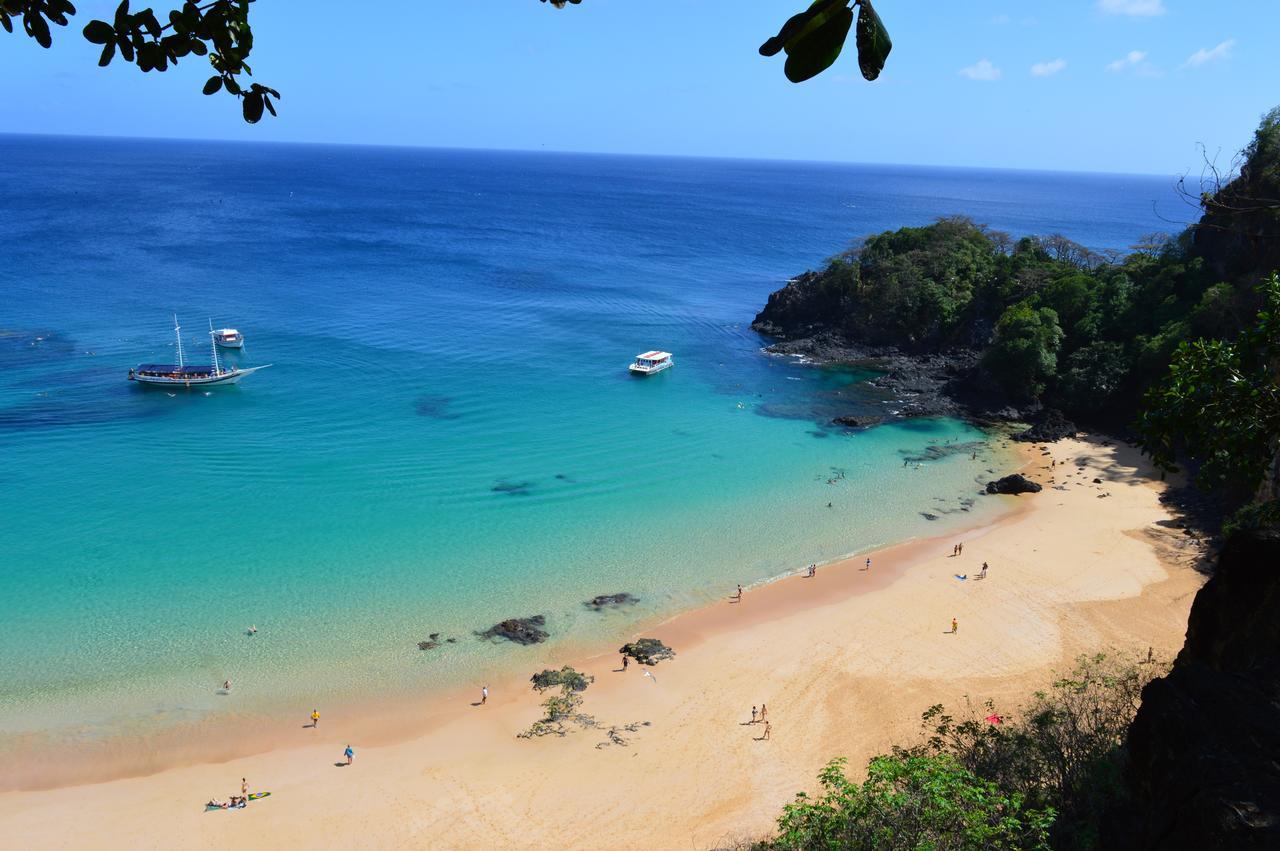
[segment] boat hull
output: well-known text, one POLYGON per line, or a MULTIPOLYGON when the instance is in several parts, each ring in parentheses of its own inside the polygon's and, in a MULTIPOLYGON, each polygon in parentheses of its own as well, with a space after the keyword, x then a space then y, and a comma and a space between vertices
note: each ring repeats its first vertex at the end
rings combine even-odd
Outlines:
POLYGON ((151 376, 135 375, 132 380, 140 384, 152 386, 175 387, 201 387, 236 384, 245 375, 242 371, 204 378, 197 378, 177 379, 159 376, 151 376))
POLYGON ((131 369, 128 380, 147 386, 171 388, 200 388, 214 386, 225 386, 237 384, 242 378, 270 365, 271 364, 232 370, 215 375, 176 378, 165 375, 149 375, 131 369))
POLYGON ((632 375, 641 376, 649 376, 664 371, 674 365, 672 361, 670 361, 647 368, 632 364, 628 367, 632 375))
POLYGON ((231 341, 223 341, 219 340, 215 343, 219 348, 230 349, 242 349, 244 344, 243 340, 231 341))

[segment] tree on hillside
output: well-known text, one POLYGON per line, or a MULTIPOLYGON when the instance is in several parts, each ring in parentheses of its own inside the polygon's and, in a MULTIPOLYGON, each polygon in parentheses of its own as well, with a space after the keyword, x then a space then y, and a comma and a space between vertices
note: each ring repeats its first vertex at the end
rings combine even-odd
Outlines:
POLYGON ((1259 287, 1265 302, 1253 325, 1234 340, 1202 339, 1182 343, 1175 351, 1165 377, 1148 392, 1138 426, 1143 448, 1162 467, 1173 470, 1179 451, 1201 463, 1197 478, 1202 485, 1234 485, 1252 490, 1257 486, 1280 445, 1280 277, 1274 274, 1259 287))
MULTIPOLYGON (((163 72, 188 56, 207 57, 214 73, 203 86, 205 96, 223 91, 240 100, 244 121, 256 124, 266 111, 275 116, 279 91, 257 83, 242 85, 240 74, 253 75, 247 62, 254 43, 249 11, 256 0, 208 0, 202 3, 188 1, 158 16, 151 7, 131 12, 130 0, 122 0, 110 21, 92 19, 83 29, 83 37, 102 48, 98 65, 106 67, 118 55, 144 72, 163 72)), ((878 78, 893 44, 870 0, 815 0, 809 8, 787 19, 776 36, 767 39, 758 51, 766 57, 786 52, 785 75, 793 82, 802 82, 826 70, 837 59, 856 18, 856 42, 860 71, 868 81, 878 78)), ((45 48, 53 46, 52 26, 66 27, 78 12, 71 0, 0 0, 0 26, 12 34, 20 20, 23 32, 45 48)), ((549 0, 558 9, 582 0, 549 0)))
POLYGON ((996 325, 995 341, 984 357, 984 365, 1008 393, 1021 399, 1035 399, 1043 393, 1047 382, 1056 375, 1058 351, 1064 337, 1056 312, 1048 307, 1034 308, 1027 300, 1010 306, 1001 316, 996 325))

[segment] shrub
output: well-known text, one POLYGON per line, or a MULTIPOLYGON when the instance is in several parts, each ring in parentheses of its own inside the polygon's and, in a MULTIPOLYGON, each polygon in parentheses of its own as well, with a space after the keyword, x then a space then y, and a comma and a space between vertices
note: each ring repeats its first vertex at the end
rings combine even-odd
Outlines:
POLYGON ((1021 794, 1004 794, 995 783, 977 776, 948 754, 927 755, 897 750, 893 755, 876 757, 869 763, 867 780, 859 786, 845 776, 843 758, 831 761, 818 776, 824 793, 813 799, 801 792, 779 818, 779 835, 767 847, 778 849, 987 849, 1047 849, 1047 831, 1054 818, 1052 810, 1026 809, 1021 794))

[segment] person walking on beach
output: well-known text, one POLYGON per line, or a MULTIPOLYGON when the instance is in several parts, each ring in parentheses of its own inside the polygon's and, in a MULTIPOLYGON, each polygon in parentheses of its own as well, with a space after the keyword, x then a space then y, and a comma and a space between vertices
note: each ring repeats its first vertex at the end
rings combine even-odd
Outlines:
POLYGON ((760 710, 760 721, 767 724, 767 706, 762 703, 760 710))
POLYGON ((738 583, 736 593, 734 599, 741 602, 743 591, 741 584, 738 583))
POLYGON ((951 623, 951 634, 958 634, 958 621, 953 616, 951 623))
POLYGON ((487 685, 482 687, 482 694, 481 705, 485 705, 487 703, 488 693, 488 689, 487 685))
POLYGON ((751 723, 753 724, 757 723, 757 718, 758 714, 757 707, 753 705, 751 711, 751 723))
POLYGON ((248 790, 247 779, 242 777, 241 792, 242 800, 248 796, 248 790))
POLYGON ((320 715, 318 709, 314 709, 310 716, 312 723, 312 728, 317 728, 320 715))
POLYGON ((985 579, 987 574, 988 567, 988 563, 984 561, 979 575, 979 578, 985 579))
POLYGON ((624 673, 627 669, 629 664, 629 658, 627 655, 623 654, 621 658, 622 660, 622 670, 624 673))
POLYGON ((346 765, 350 766, 353 762, 354 752, 351 746, 348 744, 345 749, 343 753, 346 760, 346 765))
POLYGON ((871 561, 870 557, 867 557, 865 564, 864 570, 870 570, 871 566, 871 561))
POLYGON ((961 542, 957 544, 957 555, 962 555, 963 551, 963 542, 961 542))
POLYGON ((770 740, 771 736, 771 723, 766 720, 762 738, 762 740, 770 740))

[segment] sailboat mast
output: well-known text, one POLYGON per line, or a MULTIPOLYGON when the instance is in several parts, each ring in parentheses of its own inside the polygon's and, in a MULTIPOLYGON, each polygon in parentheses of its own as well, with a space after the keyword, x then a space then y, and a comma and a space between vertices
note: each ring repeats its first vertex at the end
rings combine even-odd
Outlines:
POLYGON ((181 340, 180 331, 176 314, 174 314, 176 343, 177 347, 178 365, 180 368, 185 365, 181 340))
POLYGON ((209 329, 213 362, 213 371, 215 376, 221 374, 218 358, 216 339, 210 317, 209 322, 209 329))

